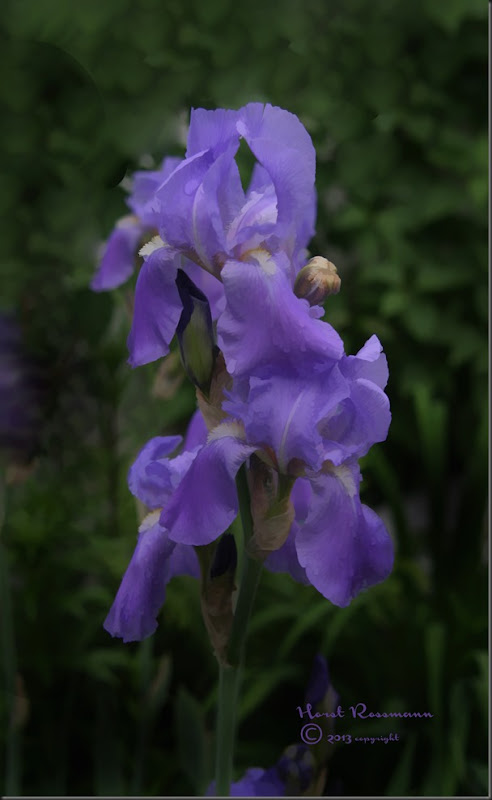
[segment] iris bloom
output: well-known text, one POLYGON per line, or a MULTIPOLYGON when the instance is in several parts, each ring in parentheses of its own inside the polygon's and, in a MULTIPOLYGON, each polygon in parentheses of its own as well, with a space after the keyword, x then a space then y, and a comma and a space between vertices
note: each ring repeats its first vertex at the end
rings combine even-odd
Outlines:
POLYGON ((156 617, 164 602, 167 583, 176 575, 189 575, 198 578, 200 573, 199 564, 193 547, 176 543, 169 538, 168 530, 158 523, 162 507, 176 489, 206 439, 206 427, 198 411, 191 420, 181 453, 172 459, 168 456, 181 445, 182 436, 154 437, 143 447, 129 472, 128 481, 131 492, 151 511, 145 518, 139 528, 138 542, 113 604, 104 624, 105 629, 114 636, 120 637, 126 642, 140 640, 152 634, 157 627, 156 617))
MULTIPOLYGON (((346 606, 362 589, 386 579, 394 563, 392 541, 381 519, 360 501, 359 488, 361 477, 357 459, 366 454, 372 444, 385 439, 390 421, 389 401, 383 390, 388 376, 386 360, 377 337, 373 336, 356 356, 344 357, 323 373, 313 374, 308 381, 304 376, 277 374, 267 378, 251 378, 247 397, 235 397, 233 389, 223 407, 231 416, 211 431, 206 444, 199 452, 161 515, 161 524, 167 528, 171 539, 182 544, 205 545, 219 537, 239 513, 235 478, 240 466, 255 452, 272 468, 274 477, 288 479, 294 484, 292 496, 295 518, 283 543, 274 545, 266 563, 270 568, 289 572, 297 579, 303 570, 308 581, 324 596, 336 605, 346 606)), ((269 549, 268 542, 261 549, 269 549)))
POLYGON ((127 279, 133 270, 134 245, 145 229, 155 228, 159 234, 140 250, 145 260, 137 279, 133 325, 129 338, 130 362, 134 367, 167 355, 183 307, 176 283, 177 270, 180 266, 209 299, 213 320, 218 320, 218 340, 230 374, 237 375, 268 361, 271 356, 289 361, 289 342, 294 334, 321 357, 339 358, 343 351, 342 341, 332 327, 318 320, 324 311, 295 296, 292 290, 297 273, 305 262, 306 248, 313 234, 316 208, 315 182, 315 152, 309 135, 295 115, 268 104, 252 103, 238 110, 192 111, 185 159, 166 159, 160 172, 137 173, 129 203, 137 217, 120 223, 111 236, 92 286, 96 289, 112 288, 127 279), (242 138, 257 159, 247 191, 243 190, 235 158, 242 138), (258 326, 244 338, 244 323, 254 312, 258 326))
POLYGON ((130 490, 154 512, 142 524, 136 550, 106 623, 108 631, 127 640, 146 637, 156 629, 155 617, 164 600, 165 584, 176 574, 199 574, 193 546, 206 545, 222 536, 238 514, 238 499, 235 478, 240 466, 254 454, 260 457, 278 481, 287 479, 293 516, 280 540, 260 543, 268 570, 289 573, 296 580, 311 584, 335 605, 346 606, 362 590, 385 579, 393 566, 393 543, 381 519, 359 499, 361 477, 357 459, 366 454, 372 443, 385 439, 390 420, 389 403, 383 390, 388 376, 386 360, 377 337, 373 336, 356 356, 344 356, 339 363, 308 381, 301 375, 251 379, 249 393, 244 399, 230 391, 223 407, 230 415, 208 434, 199 412, 194 415, 182 454, 172 460, 166 457, 179 445, 179 437, 159 437, 150 441, 143 449, 129 473, 130 490))

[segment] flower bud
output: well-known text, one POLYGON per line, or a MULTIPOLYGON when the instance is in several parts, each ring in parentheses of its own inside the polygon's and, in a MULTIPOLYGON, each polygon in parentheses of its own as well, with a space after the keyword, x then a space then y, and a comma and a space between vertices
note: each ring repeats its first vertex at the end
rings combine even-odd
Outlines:
POLYGON ((294 286, 294 291, 297 297, 307 299, 311 306, 322 304, 325 298, 330 295, 338 293, 341 285, 341 280, 333 263, 322 257, 316 256, 309 261, 300 271, 297 276, 294 286))
POLYGON ((182 270, 178 269, 176 283, 183 306, 183 310, 176 330, 183 365, 191 381, 204 393, 208 394, 213 373, 216 355, 218 351, 215 344, 210 307, 206 297, 182 270))

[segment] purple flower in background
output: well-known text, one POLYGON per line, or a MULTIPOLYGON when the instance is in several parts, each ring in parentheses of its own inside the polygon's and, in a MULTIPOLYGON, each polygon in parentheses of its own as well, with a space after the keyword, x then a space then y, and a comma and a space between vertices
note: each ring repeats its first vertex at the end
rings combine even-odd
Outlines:
POLYGON ((128 480, 130 491, 151 510, 140 526, 137 546, 122 581, 114 602, 104 624, 105 629, 113 636, 121 637, 126 642, 140 640, 152 634, 157 626, 156 617, 164 602, 166 585, 176 575, 189 575, 198 578, 200 573, 198 561, 193 548, 170 540, 168 532, 159 522, 160 510, 173 493, 195 457, 206 437, 206 428, 198 411, 191 420, 181 453, 173 458, 168 457, 182 442, 181 436, 159 437, 152 439, 143 447, 129 471, 128 480))
POLYGON ((134 173, 132 191, 126 202, 134 214, 119 219, 105 246, 100 263, 91 283, 91 288, 96 291, 101 291, 116 288, 126 281, 134 273, 139 242, 156 233, 157 217, 152 204, 155 191, 158 187, 175 168, 182 159, 170 157, 164 159, 159 171, 138 171, 134 173))
POLYGON ((35 374, 35 367, 25 353, 22 342, 21 330, 13 315, 0 312, 0 448, 4 448, 12 453, 23 454, 28 457, 32 455, 38 438, 40 422, 40 386, 35 374))

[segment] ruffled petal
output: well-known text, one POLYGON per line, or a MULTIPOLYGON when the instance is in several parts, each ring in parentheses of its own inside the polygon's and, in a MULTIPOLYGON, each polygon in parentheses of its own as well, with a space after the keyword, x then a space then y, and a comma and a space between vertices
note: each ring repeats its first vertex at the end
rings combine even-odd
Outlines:
POLYGON ((136 217, 128 216, 121 220, 108 238, 102 258, 90 285, 94 291, 103 291, 115 288, 123 284, 134 272, 136 265, 136 257, 139 242, 146 228, 136 217))
POLYGON ((232 425, 233 435, 223 435, 229 428, 222 424, 213 431, 206 446, 201 449, 180 484, 169 503, 162 511, 161 524, 168 529, 173 540, 185 544, 204 545, 214 540, 225 531, 238 514, 238 501, 235 483, 235 477, 241 465, 255 449, 237 437, 234 424, 232 425))
POLYGON ((167 247, 160 247, 151 253, 141 268, 136 285, 133 323, 128 339, 128 347, 130 354, 129 363, 134 367, 148 363, 166 355, 182 312, 182 305, 175 281, 177 272, 175 251, 167 247))
POLYGON ((169 488, 160 480, 160 476, 149 470, 150 465, 156 461, 162 459, 171 454, 182 442, 182 436, 171 436, 167 437, 154 437, 144 445, 130 469, 128 475, 128 483, 131 493, 151 509, 160 507, 164 504, 169 488))
POLYGON ((363 378, 374 382, 379 388, 384 389, 387 383, 389 375, 387 360, 385 355, 382 350, 382 346, 377 336, 373 334, 355 356, 345 356, 341 361, 340 368, 342 372, 346 377, 354 380, 358 378, 363 378))
POLYGON ((311 370, 320 371, 329 368, 331 360, 337 360, 343 355, 343 342, 332 326, 317 319, 319 309, 311 308, 307 301, 296 297, 287 274, 288 266, 287 259, 280 252, 274 257, 267 257, 246 262, 228 261, 222 270, 227 306, 218 323, 218 340, 225 357, 228 372, 236 377, 246 374, 260 374, 262 368, 273 364, 278 371, 289 368, 307 373, 311 370))
POLYGON ((350 396, 342 401, 320 425, 320 430, 323 437, 326 457, 338 464, 353 456, 359 458, 365 455, 374 443, 384 441, 387 436, 391 418, 389 399, 382 389, 372 381, 361 378, 350 382, 350 396))
POLYGON ((312 478, 313 495, 309 514, 296 536, 296 548, 300 564, 305 568, 308 579, 320 593, 336 605, 344 607, 362 590, 385 579, 391 571, 394 557, 393 543, 381 519, 372 511, 361 504, 358 492, 359 472, 356 466, 349 467, 345 465, 331 474, 318 475, 312 478))

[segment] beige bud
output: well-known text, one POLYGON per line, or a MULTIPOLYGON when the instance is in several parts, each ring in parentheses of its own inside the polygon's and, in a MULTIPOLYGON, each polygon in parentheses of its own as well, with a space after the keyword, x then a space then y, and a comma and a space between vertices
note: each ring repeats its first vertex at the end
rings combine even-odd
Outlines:
POLYGON ((341 286, 341 280, 337 272, 336 266, 331 262, 320 256, 316 256, 309 261, 300 271, 297 276, 294 286, 294 291, 297 297, 307 299, 310 305, 312 306, 321 304, 327 296, 338 293, 341 286))

